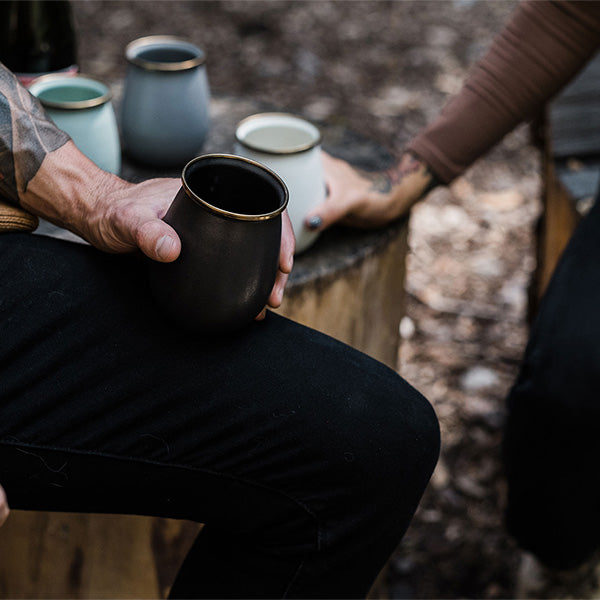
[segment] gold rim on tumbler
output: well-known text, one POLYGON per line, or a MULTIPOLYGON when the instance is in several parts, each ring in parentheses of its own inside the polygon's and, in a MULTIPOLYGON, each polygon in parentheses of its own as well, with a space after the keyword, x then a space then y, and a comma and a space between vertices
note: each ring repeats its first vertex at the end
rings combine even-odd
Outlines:
POLYGON ((146 70, 163 71, 169 71, 174 72, 188 70, 200 66, 206 62, 206 56, 203 50, 198 48, 191 42, 185 39, 175 36, 157 35, 139 38, 131 42, 126 46, 125 55, 127 60, 131 63, 146 70), (186 60, 175 62, 148 60, 137 56, 137 50, 144 48, 149 48, 157 44, 174 43, 181 44, 200 51, 198 55, 186 60))
POLYGON ((216 154, 203 155, 195 158, 188 162, 184 168, 182 174, 182 180, 183 186, 188 196, 195 202, 206 207, 210 210, 223 216, 237 220, 244 221, 255 221, 268 220, 276 217, 282 213, 287 207, 289 196, 288 188, 280 177, 274 172, 261 163, 240 156, 228 154, 216 154), (268 213, 254 215, 234 212, 225 210, 211 204, 199 196, 191 190, 185 176, 188 169, 193 163, 209 158, 219 158, 232 159, 232 162, 244 162, 257 167, 271 176, 282 186, 284 193, 284 200, 281 206, 277 209, 268 213))
POLYGON ((53 73, 40 76, 34 79, 29 86, 30 88, 39 83, 43 83, 47 81, 62 81, 68 84, 68 80, 80 80, 89 81, 94 84, 102 86, 106 91, 93 98, 82 100, 51 100, 37 96, 42 105, 50 108, 65 109, 86 109, 100 106, 111 100, 112 96, 110 89, 103 83, 91 77, 81 74, 71 74, 53 73))

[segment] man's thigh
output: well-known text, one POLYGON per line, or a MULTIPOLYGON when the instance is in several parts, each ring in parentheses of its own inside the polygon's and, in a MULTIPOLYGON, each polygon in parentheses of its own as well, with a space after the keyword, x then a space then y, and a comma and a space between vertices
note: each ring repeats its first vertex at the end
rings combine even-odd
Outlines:
MULTIPOLYGON (((107 255, 88 247, 35 236, 13 235, 0 238, 0 320, 4 333, 0 338, 0 439, 6 459, 0 459, 0 479, 16 508, 18 480, 23 500, 42 497, 26 486, 31 474, 45 482, 46 498, 77 498, 72 486, 79 485, 81 494, 104 499, 106 507, 119 491, 129 489, 139 512, 139 499, 153 488, 147 484, 168 473, 169 486, 162 485, 162 502, 168 503, 181 473, 183 498, 186 485, 202 495, 207 506, 208 489, 216 489, 211 506, 218 510, 226 481, 229 486, 247 485, 247 497, 259 503, 268 492, 285 511, 289 504, 323 503, 316 492, 356 481, 361 490, 365 487, 358 474, 371 472, 388 456, 407 465, 405 472, 415 481, 405 503, 414 503, 428 477, 437 449, 437 426, 433 412, 423 397, 390 369, 339 342, 273 314, 232 336, 206 339, 175 328, 164 320, 150 299, 140 259, 107 255), (69 493, 51 492, 60 483, 69 493), (70 482, 63 482, 71 464, 70 482)), ((130 511, 125 505, 118 512, 130 511)))

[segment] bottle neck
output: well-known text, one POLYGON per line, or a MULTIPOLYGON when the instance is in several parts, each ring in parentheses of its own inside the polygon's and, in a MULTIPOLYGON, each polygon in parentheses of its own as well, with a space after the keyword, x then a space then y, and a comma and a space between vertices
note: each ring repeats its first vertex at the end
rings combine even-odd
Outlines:
POLYGON ((76 42, 70 3, 66 0, 34 0, 23 2, 16 0, 8 0, 0 3, 0 60, 23 81, 42 74, 65 71, 77 71, 76 42))

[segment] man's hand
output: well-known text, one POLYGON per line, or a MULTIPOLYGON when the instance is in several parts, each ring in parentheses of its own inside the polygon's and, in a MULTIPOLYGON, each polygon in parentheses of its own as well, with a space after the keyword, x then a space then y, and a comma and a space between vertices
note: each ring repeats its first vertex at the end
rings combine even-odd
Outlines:
MULTIPOLYGON (((27 192, 21 195, 21 203, 28 210, 76 233, 100 250, 118 253, 140 250, 151 259, 163 262, 172 262, 178 257, 181 250, 181 242, 175 230, 162 220, 181 185, 180 179, 171 178, 157 178, 134 184, 125 181, 114 175, 104 172, 88 159, 70 141, 62 147, 47 155, 38 172, 28 185, 27 192)), ((267 305, 275 309, 281 304, 284 288, 293 265, 295 240, 288 214, 285 210, 282 216, 282 235, 278 275, 267 305)), ((257 318, 264 318, 264 309, 257 318)))
POLYGON ((110 185, 106 191, 97 197, 84 228, 84 237, 95 247, 108 252, 128 252, 138 249, 151 259, 161 262, 172 262, 178 257, 181 249, 181 242, 175 230, 162 220, 181 185, 180 179, 150 179, 139 184, 131 184, 118 180, 110 185))
MULTIPOLYGON (((268 306, 272 308, 278 308, 281 304, 283 297, 285 287, 293 266, 295 245, 295 238, 287 210, 282 213, 282 230, 279 269, 273 289, 268 300, 268 306)), ((266 312, 266 307, 256 318, 258 321, 264 319, 266 312)))
POLYGON ((38 171, 28 184, 25 192, 20 195, 21 205, 33 213, 74 232, 99 249, 109 252, 130 252, 138 249, 152 259, 163 262, 171 262, 178 257, 181 246, 180 239, 174 230, 162 220, 181 185, 180 180, 175 178, 154 179, 135 184, 130 183, 99 168, 79 151, 71 140, 60 148, 46 155, 38 171))
POLYGON ((6 496, 4 490, 0 485, 0 526, 5 522, 9 514, 9 508, 6 496))
POLYGON ((20 204, 33 215, 40 216, 79 235, 100 249, 111 252, 126 252, 138 248, 152 259, 167 262, 175 260, 180 251, 180 240, 173 230, 161 220, 181 184, 175 179, 154 180, 134 185, 103 171, 77 149, 73 141, 48 118, 38 100, 22 86, 14 75, 0 63, 0 196, 15 204, 20 204))

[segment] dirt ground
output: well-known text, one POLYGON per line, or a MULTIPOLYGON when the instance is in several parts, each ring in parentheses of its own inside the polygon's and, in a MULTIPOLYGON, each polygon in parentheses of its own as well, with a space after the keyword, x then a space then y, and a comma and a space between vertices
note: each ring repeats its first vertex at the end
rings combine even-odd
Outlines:
MULTIPOLYGON (((390 563, 384 593, 391 598, 517 598, 517 576, 523 557, 503 527, 504 484, 499 454, 506 394, 515 376, 526 339, 527 289, 534 266, 534 228, 539 211, 540 184, 538 151, 530 144, 528 127, 521 127, 448 189, 438 189, 412 211, 407 283, 408 308, 400 327, 403 339, 399 354, 399 372, 433 402, 442 425, 442 457, 411 528, 390 563)), ((334 120, 396 152, 438 112, 450 95, 458 90, 471 63, 481 55, 516 3, 511 0, 332 1, 106 2, 79 0, 74 3, 79 39, 81 70, 119 87, 125 72, 124 45, 137 37, 159 32, 185 36, 205 48, 213 95, 245 95, 312 118, 334 120)))

